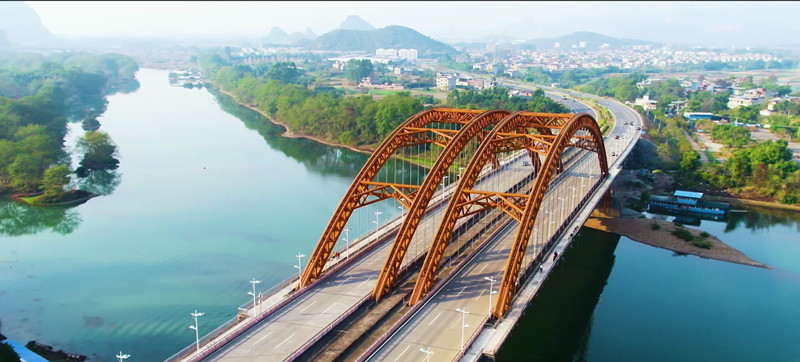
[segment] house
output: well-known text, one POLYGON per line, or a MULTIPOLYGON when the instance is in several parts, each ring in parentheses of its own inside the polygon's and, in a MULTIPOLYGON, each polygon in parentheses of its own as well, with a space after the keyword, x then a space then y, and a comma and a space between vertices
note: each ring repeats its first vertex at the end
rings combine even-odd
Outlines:
POLYGON ((651 110, 655 110, 657 107, 657 100, 651 100, 649 97, 649 93, 647 94, 641 98, 636 98, 634 104, 642 107, 647 111, 651 110))

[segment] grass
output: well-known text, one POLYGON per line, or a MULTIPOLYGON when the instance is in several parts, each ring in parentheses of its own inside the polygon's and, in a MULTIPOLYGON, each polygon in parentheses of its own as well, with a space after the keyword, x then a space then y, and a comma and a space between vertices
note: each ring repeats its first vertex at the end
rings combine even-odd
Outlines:
POLYGON ((692 242, 694 239, 694 235, 689 231, 685 229, 681 228, 678 228, 673 231, 672 232, 673 235, 687 242, 692 242))
POLYGON ((703 249, 710 249, 713 247, 713 243, 708 241, 700 240, 697 240, 689 242, 694 246, 703 249))

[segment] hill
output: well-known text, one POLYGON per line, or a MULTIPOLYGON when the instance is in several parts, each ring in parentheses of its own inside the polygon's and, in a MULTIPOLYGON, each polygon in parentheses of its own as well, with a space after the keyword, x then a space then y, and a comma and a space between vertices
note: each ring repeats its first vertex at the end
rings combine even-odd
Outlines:
POLYGON ((356 15, 349 15, 335 30, 363 30, 368 31, 375 30, 374 26, 373 26, 366 21, 360 17, 356 15))
POLYGON ((33 8, 21 1, 0 1, 0 30, 5 33, 5 37, 8 43, 13 46, 30 47, 49 47, 61 45, 62 41, 48 30, 43 25, 38 15, 33 8))
POLYGON ((273 27, 267 37, 265 37, 262 41, 267 44, 271 44, 282 45, 293 44, 301 41, 315 40, 316 36, 309 27, 305 32, 294 32, 289 34, 282 29, 278 27, 273 27))
POLYGON ((530 44, 535 46, 539 50, 554 49, 554 44, 559 43, 561 49, 571 49, 572 45, 578 46, 582 40, 586 43, 584 49, 589 50, 597 49, 604 44, 608 44, 608 48, 617 48, 638 45, 644 45, 659 46, 662 44, 652 42, 634 39, 620 39, 611 37, 597 33, 591 32, 575 32, 575 33, 553 38, 542 38, 527 40, 524 44, 530 44))
POLYGON ((447 54, 451 55, 457 53, 455 49, 441 42, 432 39, 410 28, 393 25, 371 31, 357 30, 336 30, 322 35, 309 44, 309 48, 317 50, 360 51, 374 53, 376 49, 382 48, 405 49, 417 49, 419 57, 434 57, 447 54))

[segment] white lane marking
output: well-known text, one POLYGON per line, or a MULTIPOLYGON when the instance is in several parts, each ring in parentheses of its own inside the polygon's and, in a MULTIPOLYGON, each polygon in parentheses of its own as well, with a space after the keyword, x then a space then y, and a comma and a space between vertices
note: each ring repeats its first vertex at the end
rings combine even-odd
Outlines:
POLYGON ((480 294, 475 298, 476 300, 481 297, 484 292, 483 289, 480 294))
POLYGON ((348 281, 353 277, 351 276, 349 276, 349 277, 339 283, 338 284, 338 285, 342 285, 344 283, 348 281))
POLYGON ((442 313, 440 312, 428 325, 430 326, 431 325, 439 318, 442 313))
POLYGON ((484 264, 480 271, 479 270, 479 274, 481 272, 483 272, 483 271, 487 266, 489 264, 484 264))
POLYGON ((368 279, 364 281, 357 286, 356 289, 360 288, 361 286, 371 280, 369 279, 368 279))
POLYGON ((466 286, 464 286, 459 293, 458 292, 456 296, 460 296, 466 288, 466 286))
POLYGON ((270 331, 270 332, 263 336, 251 345, 253 345, 254 346, 273 333, 275 331, 270 331))
POLYGON ((408 346, 396 357, 394 361, 397 361, 407 350, 410 346, 410 345, 408 346))
POLYGON ((283 341, 274 347, 274 349, 276 349, 282 345, 284 343, 293 337, 295 335, 294 333, 291 335, 283 341))
POLYGON ((337 305, 336 304, 335 302, 333 305, 332 305, 324 311, 321 313, 319 314, 322 315, 326 313, 332 308, 337 305))
POLYGON ((300 311, 302 313, 303 312, 310 307, 314 305, 317 301, 316 300, 309 305, 304 308, 300 311))

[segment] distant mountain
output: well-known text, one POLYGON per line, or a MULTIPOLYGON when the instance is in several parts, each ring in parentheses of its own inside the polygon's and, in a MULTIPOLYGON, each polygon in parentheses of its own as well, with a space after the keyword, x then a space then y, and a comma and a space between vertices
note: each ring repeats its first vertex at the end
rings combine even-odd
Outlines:
POLYGON ((2 30, 0 30, 0 49, 8 47, 10 45, 8 41, 6 33, 2 30))
POLYGON ((300 42, 304 42, 306 43, 316 38, 316 36, 310 28, 307 28, 305 32, 294 32, 290 34, 287 33, 282 29, 278 27, 273 27, 267 37, 265 37, 262 41, 267 44, 286 45, 294 44, 300 42))
POLYGON ((366 21, 360 17, 356 15, 350 15, 342 22, 336 30, 362 30, 367 31, 376 30, 373 26, 366 21))
POLYGON ((33 8, 21 1, 0 1, 0 30, 4 31, 6 40, 13 46, 30 47, 51 47, 60 45, 63 41, 54 35, 44 27, 38 15, 33 8))
POLYGON ((446 54, 456 54, 457 50, 448 45, 430 38, 410 28, 393 25, 371 31, 357 30, 336 30, 322 35, 309 44, 309 48, 317 50, 360 51, 374 53, 376 49, 383 48, 404 49, 417 49, 419 57, 434 57, 446 54))
POLYGON ((560 49, 571 49, 574 44, 578 50, 581 41, 585 42, 585 47, 582 49, 591 50, 598 49, 604 44, 608 44, 608 48, 618 48, 627 46, 642 45, 660 46, 661 44, 642 40, 632 39, 620 39, 611 37, 597 33, 591 32, 575 32, 575 33, 553 38, 543 38, 527 40, 525 44, 534 45, 537 50, 543 50, 554 49, 554 43, 560 43, 560 49))

